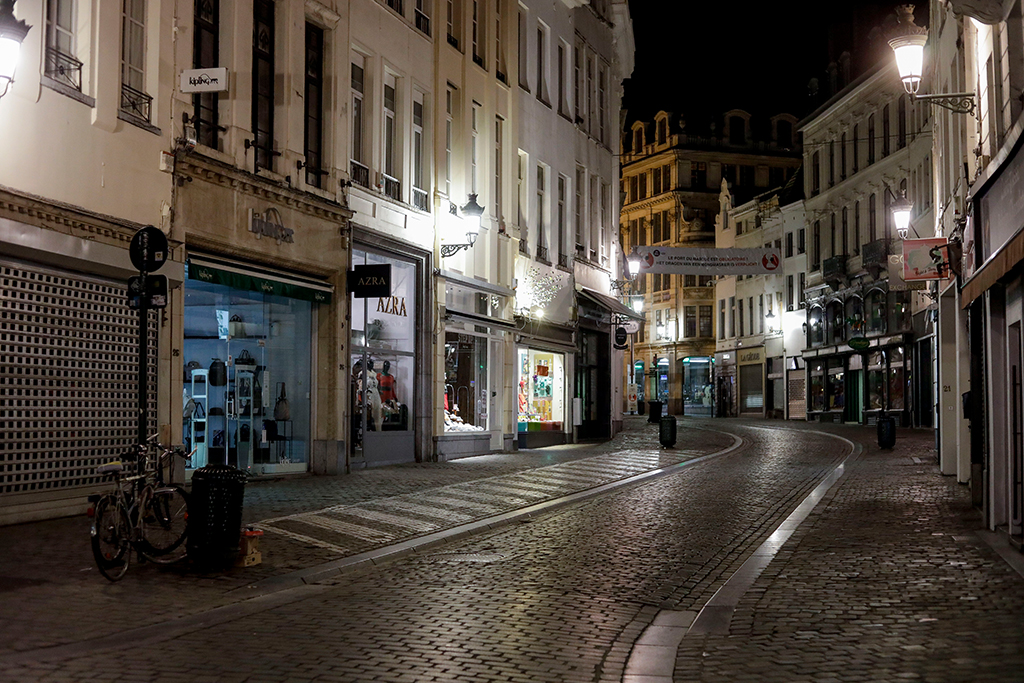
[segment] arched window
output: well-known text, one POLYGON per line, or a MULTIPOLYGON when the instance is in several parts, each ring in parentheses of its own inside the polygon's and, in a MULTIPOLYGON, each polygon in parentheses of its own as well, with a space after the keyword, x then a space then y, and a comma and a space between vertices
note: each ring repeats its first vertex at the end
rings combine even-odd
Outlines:
POLYGON ((776 123, 777 141, 778 147, 787 148, 792 147, 793 136, 792 131, 792 122, 781 120, 776 123))
POLYGON ((886 298, 885 293, 880 290, 873 290, 868 296, 867 301, 866 320, 867 334, 884 334, 886 330, 886 298))
POLYGON ((642 127, 637 127, 634 131, 634 137, 633 144, 634 152, 639 153, 642 151, 644 144, 644 138, 643 131, 642 127))
POLYGON ((836 300, 829 303, 826 309, 827 317, 828 343, 833 344, 841 343, 845 338, 845 330, 844 307, 841 301, 836 300))
POLYGON ((865 322, 863 312, 863 302, 860 296, 851 296, 846 303, 846 329, 847 339, 864 336, 866 323, 865 322))
POLYGON ((910 310, 910 291, 894 291, 889 293, 889 301, 890 299, 888 328, 893 333, 904 331, 908 331, 912 329, 912 318, 910 310))
POLYGON ((657 144, 665 144, 667 140, 667 131, 668 127, 667 123, 667 119, 660 119, 657 123, 657 144))
POLYGON ((628 134, 623 135, 622 142, 622 150, 624 154, 632 153, 632 135, 627 133, 628 134))
POLYGON ((823 315, 823 309, 819 306, 814 306, 809 309, 808 316, 808 338, 810 346, 820 346, 824 343, 825 335, 823 315))

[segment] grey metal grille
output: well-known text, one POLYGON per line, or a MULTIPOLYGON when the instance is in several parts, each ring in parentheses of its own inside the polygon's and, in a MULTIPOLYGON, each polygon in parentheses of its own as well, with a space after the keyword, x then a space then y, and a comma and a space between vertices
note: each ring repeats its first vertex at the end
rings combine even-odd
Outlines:
MULTIPOLYGON (((0 495, 0 505, 15 503, 11 495, 95 486, 102 480, 94 472, 96 466, 121 454, 136 438, 138 315, 127 307, 126 284, 65 271, 0 259, 0 495)), ((152 312, 149 319, 149 433, 155 429, 158 313, 152 312)))

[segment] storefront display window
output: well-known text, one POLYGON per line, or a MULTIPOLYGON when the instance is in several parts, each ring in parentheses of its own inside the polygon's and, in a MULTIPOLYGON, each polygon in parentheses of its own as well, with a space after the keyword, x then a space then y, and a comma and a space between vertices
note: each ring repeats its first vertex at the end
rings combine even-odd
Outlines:
POLYGON ((852 296, 846 301, 846 314, 847 336, 850 339, 863 336, 865 331, 865 324, 863 310, 863 303, 860 297, 852 296))
POLYGON ((825 339, 823 313, 821 307, 816 306, 809 309, 808 323, 809 327, 808 331, 810 344, 813 346, 819 346, 823 344, 825 339))
POLYGON ((889 329, 892 333, 912 329, 912 319, 910 311, 910 291, 896 291, 889 293, 890 300, 889 315, 889 329))
POLYGON ((562 431, 565 417, 564 394, 565 375, 563 354, 523 348, 518 349, 518 398, 518 431, 562 431))
POLYGON ((827 309, 828 321, 828 327, 831 344, 839 344, 843 342, 845 337, 845 331, 844 308, 842 303, 838 301, 834 301, 829 304, 827 309))
POLYGON ((416 363, 415 353, 416 309, 416 265, 374 252, 353 250, 354 265, 391 264, 391 297, 355 299, 352 307, 351 404, 351 425, 350 436, 356 456, 364 455, 367 460, 391 461, 412 459, 412 452, 406 453, 401 449, 411 449, 411 443, 390 443, 397 438, 410 436, 414 427, 412 409, 414 404, 416 363))
POLYGON ((712 367, 711 359, 702 357, 689 357, 681 360, 683 387, 684 413, 690 415, 710 415, 713 402, 712 367))
POLYGON ((669 398, 669 358, 661 358, 658 360, 657 373, 657 400, 667 402, 669 398))
POLYGON ((876 351, 868 355, 867 379, 868 389, 868 408, 871 410, 881 410, 885 402, 885 372, 883 355, 881 351, 876 351))
POLYGON ((808 364, 810 379, 810 402, 812 411, 825 411, 825 366, 823 361, 816 361, 808 364))
POLYGON ((645 366, 643 361, 634 361, 634 378, 633 380, 637 386, 637 401, 645 401, 645 381, 644 383, 645 366))
POLYGON ((760 364, 739 366, 739 372, 741 412, 759 411, 764 407, 763 384, 764 366, 760 364))
POLYGON ((445 334, 445 388, 444 403, 446 432, 486 431, 490 429, 489 418, 491 414, 488 368, 488 340, 484 337, 450 331, 445 334))
POLYGON ((889 359, 889 409, 895 411, 903 410, 905 406, 905 380, 904 357, 903 348, 895 348, 888 351, 889 359))
POLYGON ((226 463, 257 474, 305 470, 309 455, 312 382, 311 363, 315 302, 294 297, 313 293, 300 287, 281 284, 277 293, 273 282, 225 270, 190 264, 185 286, 183 361, 185 366, 184 399, 192 398, 194 406, 184 423, 184 439, 189 450, 196 449, 187 467, 198 468, 210 463, 226 463))
POLYGON ((827 391, 828 407, 829 410, 842 411, 845 407, 845 374, 842 365, 842 359, 835 359, 840 364, 839 367, 830 368, 828 374, 828 387, 827 391))

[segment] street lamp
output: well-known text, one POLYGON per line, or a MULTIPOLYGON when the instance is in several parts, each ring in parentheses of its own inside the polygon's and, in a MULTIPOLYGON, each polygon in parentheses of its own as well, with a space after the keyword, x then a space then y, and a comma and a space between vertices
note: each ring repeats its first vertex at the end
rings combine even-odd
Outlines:
POLYGON ((630 278, 632 278, 639 274, 641 263, 641 256, 635 251, 630 254, 627 260, 630 278))
POLYGON ((0 0, 0 97, 4 96, 13 82, 21 45, 30 28, 24 20, 16 20, 13 14, 14 0, 0 0))
POLYGON ((913 202, 904 195, 898 198, 891 206, 891 210, 895 226, 900 239, 904 240, 908 237, 911 213, 913 206, 913 202))
POLYGON ((454 244, 442 244, 441 249, 441 256, 446 257, 454 255, 463 249, 467 250, 474 245, 481 227, 481 218, 485 209, 477 203, 477 193, 470 193, 466 204, 461 207, 463 218, 463 223, 466 230, 466 243, 454 244))
POLYGON ((959 114, 973 114, 975 110, 974 93, 927 94, 917 95, 923 73, 924 47, 927 41, 927 29, 914 24, 914 4, 904 4, 897 6, 898 25, 890 32, 889 44, 894 51, 901 80, 912 101, 917 100, 927 101, 959 114))
POLYGON ((630 297, 630 305, 634 312, 638 314, 642 313, 644 302, 644 295, 634 295, 630 297))

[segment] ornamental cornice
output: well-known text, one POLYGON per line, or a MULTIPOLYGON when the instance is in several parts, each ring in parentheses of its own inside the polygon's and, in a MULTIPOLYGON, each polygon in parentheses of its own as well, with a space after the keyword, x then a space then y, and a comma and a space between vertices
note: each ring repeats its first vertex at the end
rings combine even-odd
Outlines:
POLYGON ((145 225, 114 217, 89 212, 73 206, 22 193, 0 186, 0 217, 41 228, 47 229, 83 239, 92 239, 127 248, 136 232, 145 225))
POLYGON ((346 229, 349 220, 355 214, 350 209, 336 202, 280 185, 272 181, 200 156, 195 155, 178 158, 176 165, 176 175, 192 177, 216 185, 266 200, 316 218, 345 224, 346 229))

